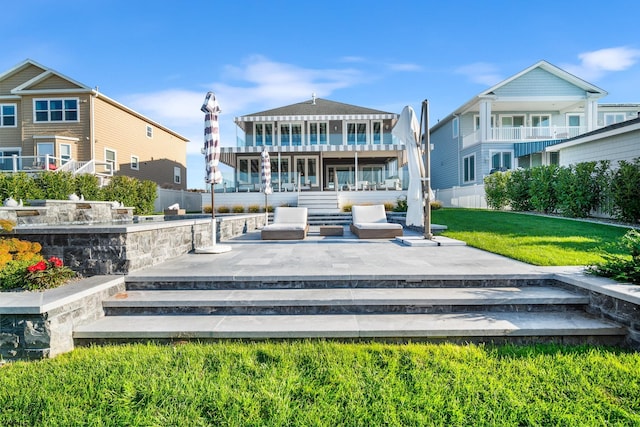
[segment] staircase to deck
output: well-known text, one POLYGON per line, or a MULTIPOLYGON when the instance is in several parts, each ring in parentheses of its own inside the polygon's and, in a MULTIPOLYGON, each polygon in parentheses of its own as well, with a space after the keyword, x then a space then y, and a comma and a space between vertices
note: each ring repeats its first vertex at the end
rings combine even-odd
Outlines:
POLYGON ((147 340, 292 339, 317 338, 328 339, 404 341, 413 340, 462 342, 524 343, 552 342, 576 344, 582 343, 616 345, 624 341, 625 330, 620 325, 588 315, 588 296, 560 287, 553 281, 503 280, 468 282, 457 280, 413 281, 400 278, 371 280, 262 280, 258 278, 240 282, 219 282, 212 278, 196 278, 174 277, 155 281, 143 278, 126 278, 127 290, 103 301, 105 317, 75 329, 74 338, 76 345, 147 340))
POLYGON ((338 195, 335 191, 328 191, 320 192, 315 191, 311 192, 300 192, 298 196, 298 207, 307 207, 309 214, 329 214, 340 213, 338 195))

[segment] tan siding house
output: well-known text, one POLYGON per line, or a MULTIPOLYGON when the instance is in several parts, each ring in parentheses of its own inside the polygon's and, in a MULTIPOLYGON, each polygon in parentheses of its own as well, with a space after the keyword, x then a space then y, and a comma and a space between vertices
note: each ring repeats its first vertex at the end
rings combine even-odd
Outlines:
POLYGON ((115 175, 124 175, 155 182, 163 188, 186 189, 186 150, 188 139, 140 114, 97 91, 33 61, 26 61, 0 75, 0 155, 2 170, 7 170, 13 154, 25 159, 30 156, 51 155, 56 168, 70 162, 110 162, 115 175))

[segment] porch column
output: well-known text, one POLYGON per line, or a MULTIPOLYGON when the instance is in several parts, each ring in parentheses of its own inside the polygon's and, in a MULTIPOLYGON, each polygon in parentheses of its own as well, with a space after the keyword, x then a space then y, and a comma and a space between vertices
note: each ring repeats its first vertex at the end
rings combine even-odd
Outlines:
POLYGON ((491 99, 480 99, 479 109, 480 141, 483 142, 491 140, 491 99))
POLYGON ((597 99, 593 97, 588 94, 585 104, 585 111, 586 131, 588 132, 597 128, 598 108, 597 99))

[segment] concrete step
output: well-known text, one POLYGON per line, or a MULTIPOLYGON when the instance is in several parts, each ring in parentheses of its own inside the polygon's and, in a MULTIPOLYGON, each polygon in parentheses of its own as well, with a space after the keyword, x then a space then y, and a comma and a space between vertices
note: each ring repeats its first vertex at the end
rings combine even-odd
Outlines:
POLYGON ((345 339, 425 339, 477 341, 504 340, 510 342, 549 342, 580 343, 589 342, 615 344, 623 339, 625 331, 618 325, 608 321, 594 318, 584 313, 470 312, 464 313, 421 314, 375 314, 289 315, 240 315, 226 316, 210 315, 110 316, 102 318, 90 324, 76 327, 73 335, 76 344, 83 345, 94 342, 106 342, 110 340, 215 339, 289 339, 312 338, 345 339))
POLYGON ((320 314, 335 313, 408 313, 461 312, 474 310, 499 311, 555 311, 583 309, 589 301, 588 297, 558 288, 538 286, 518 287, 475 288, 337 288, 315 289, 250 289, 228 290, 130 290, 118 294, 104 301, 103 306, 107 315, 156 314, 320 314))

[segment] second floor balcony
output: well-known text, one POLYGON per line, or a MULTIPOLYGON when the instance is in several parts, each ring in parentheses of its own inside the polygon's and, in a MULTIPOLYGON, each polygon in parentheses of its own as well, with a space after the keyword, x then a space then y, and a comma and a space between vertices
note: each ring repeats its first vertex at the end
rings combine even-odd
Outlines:
POLYGON ((538 127, 528 127, 522 126, 518 127, 493 127, 489 129, 489 138, 484 140, 479 129, 470 134, 463 136, 463 146, 469 146, 481 142, 525 142, 535 140, 561 140, 575 137, 587 131, 586 126, 560 126, 538 127))

